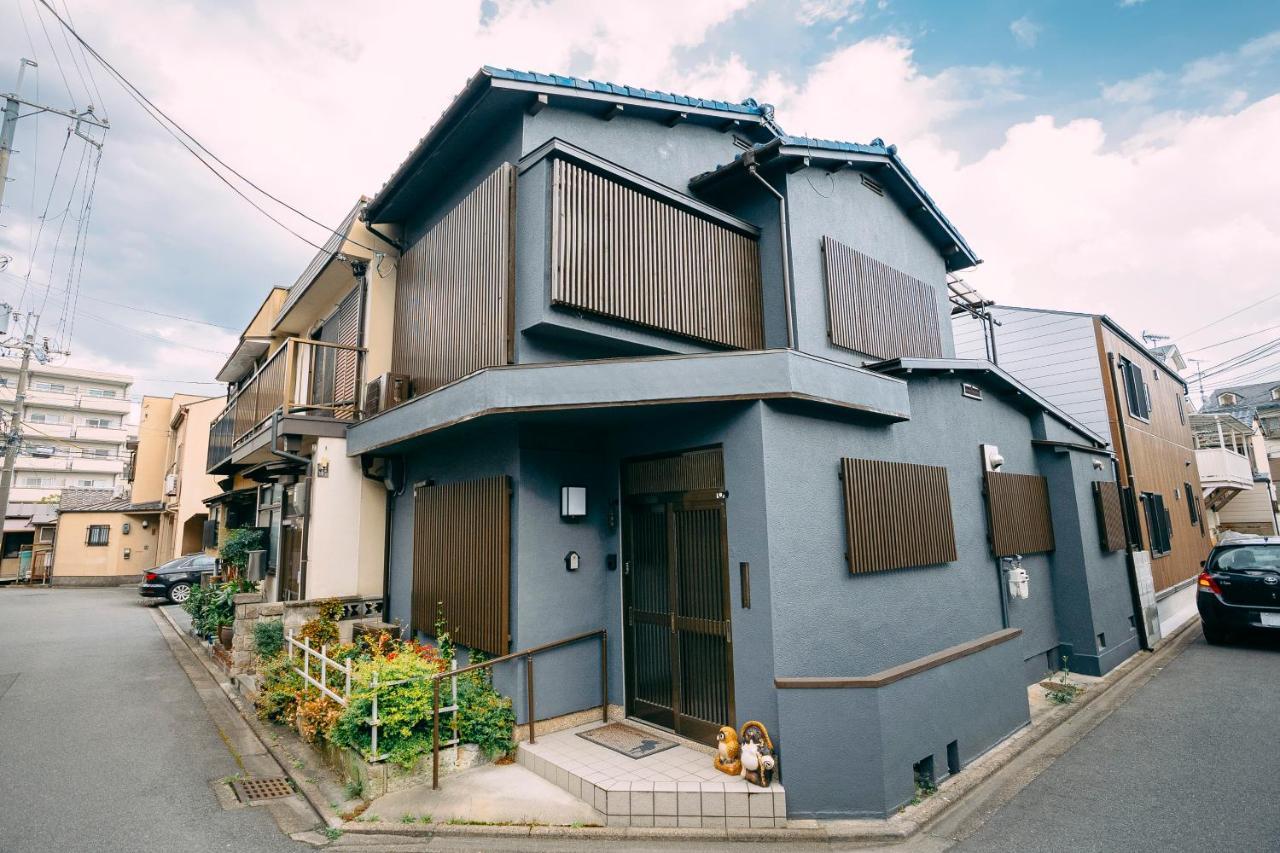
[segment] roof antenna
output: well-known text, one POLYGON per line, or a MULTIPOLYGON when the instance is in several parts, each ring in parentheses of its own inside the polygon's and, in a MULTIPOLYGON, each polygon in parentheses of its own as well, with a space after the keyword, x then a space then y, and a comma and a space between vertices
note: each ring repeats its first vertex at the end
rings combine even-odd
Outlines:
POLYGON ((1170 336, 1147 331, 1144 330, 1140 336, 1147 342, 1149 348, 1155 348, 1162 341, 1170 340, 1170 336))

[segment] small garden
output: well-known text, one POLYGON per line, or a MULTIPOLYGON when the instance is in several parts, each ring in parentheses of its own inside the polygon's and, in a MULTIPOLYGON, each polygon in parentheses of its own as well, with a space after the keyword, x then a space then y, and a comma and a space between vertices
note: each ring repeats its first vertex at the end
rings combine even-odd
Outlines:
POLYGON ((223 629, 230 629, 234 623, 235 615, 234 597, 240 593, 258 592, 258 585, 242 577, 248 558, 249 552, 262 547, 262 532, 256 529, 247 528, 228 531, 219 553, 223 573, 228 579, 220 583, 196 586, 181 607, 192 616, 192 629, 198 636, 208 639, 218 636, 223 629))
MULTIPOLYGON (((346 708, 303 678, 296 668, 302 665, 298 652, 290 660, 280 619, 257 623, 255 630, 258 665, 257 714, 261 719, 296 728, 304 740, 316 745, 330 744, 354 750, 367 761, 385 759, 405 769, 412 768, 432 750, 432 676, 450 671, 455 653, 442 619, 436 625, 437 646, 395 639, 387 633, 359 635, 354 643, 339 643, 340 602, 332 600, 319 603, 319 615, 306 623, 294 638, 315 649, 326 648, 328 657, 342 666, 351 665, 351 688, 346 708), (379 727, 377 756, 372 754, 373 745, 369 721, 373 716, 374 683, 377 687, 379 727)), ((486 669, 458 675, 458 713, 441 715, 441 741, 457 738, 464 744, 474 744, 491 760, 513 752, 515 715, 510 700, 496 693, 486 669)), ((346 671, 327 669, 324 682, 335 694, 344 695, 346 671)), ((449 679, 440 679, 442 707, 451 700, 449 679)), ((313 662, 309 672, 319 681, 321 668, 313 662)), ((474 652, 470 662, 480 661, 474 652)))

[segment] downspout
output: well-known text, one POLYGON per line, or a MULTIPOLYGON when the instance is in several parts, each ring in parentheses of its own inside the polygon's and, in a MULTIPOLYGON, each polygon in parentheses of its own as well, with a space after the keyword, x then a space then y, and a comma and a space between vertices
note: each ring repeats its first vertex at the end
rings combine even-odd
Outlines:
MULTIPOLYGON (((1150 651, 1154 649, 1149 638, 1142 606, 1136 560, 1134 556, 1134 543, 1140 541, 1140 529, 1132 529, 1137 520, 1129 512, 1130 504, 1136 501, 1136 483, 1133 477, 1123 413, 1122 401, 1116 376, 1117 368, 1114 353, 1107 353, 1107 363, 1109 371, 1109 378, 1116 414, 1116 425, 1120 440, 1120 450, 1124 455, 1126 463, 1128 490, 1131 502, 1122 501, 1122 522, 1125 530, 1126 542, 1125 551, 1132 606, 1142 650, 1150 651)), ((1121 481, 1118 455, 1112 455, 1113 478, 1119 487, 1121 481)), ((1136 504, 1132 505, 1136 515, 1136 504)))
POLYGON ((778 201, 779 213, 779 241, 781 250, 787 349, 795 349, 795 335, 793 309, 793 299, 789 252, 789 231, 786 198, 758 172, 753 151, 747 151, 742 156, 742 160, 751 175, 763 185, 778 201))
POLYGON ((280 419, 282 415, 274 415, 272 419, 270 449, 272 455, 300 464, 306 467, 309 471, 311 460, 307 458, 282 449, 277 446, 278 430, 280 419))
POLYGON ((369 232, 394 248, 400 253, 404 253, 404 247, 401 241, 377 229, 372 222, 370 222, 362 217, 365 229, 369 232))

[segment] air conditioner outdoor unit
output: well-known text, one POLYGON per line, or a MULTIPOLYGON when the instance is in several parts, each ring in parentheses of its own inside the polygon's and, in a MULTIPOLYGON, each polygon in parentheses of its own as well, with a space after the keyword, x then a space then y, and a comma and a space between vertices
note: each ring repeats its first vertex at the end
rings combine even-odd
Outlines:
POLYGON ((407 374, 385 373, 366 384, 362 412, 363 417, 370 417, 408 400, 410 396, 410 378, 407 374))
POLYGON ((164 483, 164 494, 167 496, 173 496, 177 494, 177 478, 176 474, 170 474, 166 476, 164 483))

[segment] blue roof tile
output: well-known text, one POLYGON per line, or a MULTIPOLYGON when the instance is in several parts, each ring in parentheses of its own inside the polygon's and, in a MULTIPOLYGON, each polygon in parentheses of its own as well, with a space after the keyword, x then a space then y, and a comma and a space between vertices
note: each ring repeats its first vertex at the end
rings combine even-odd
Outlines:
POLYGON ((755 116, 766 116, 766 109, 752 100, 740 103, 700 98, 605 81, 587 80, 571 76, 553 75, 488 66, 484 66, 483 72, 495 78, 597 92, 624 97, 630 97, 664 103, 738 113, 755 116))

